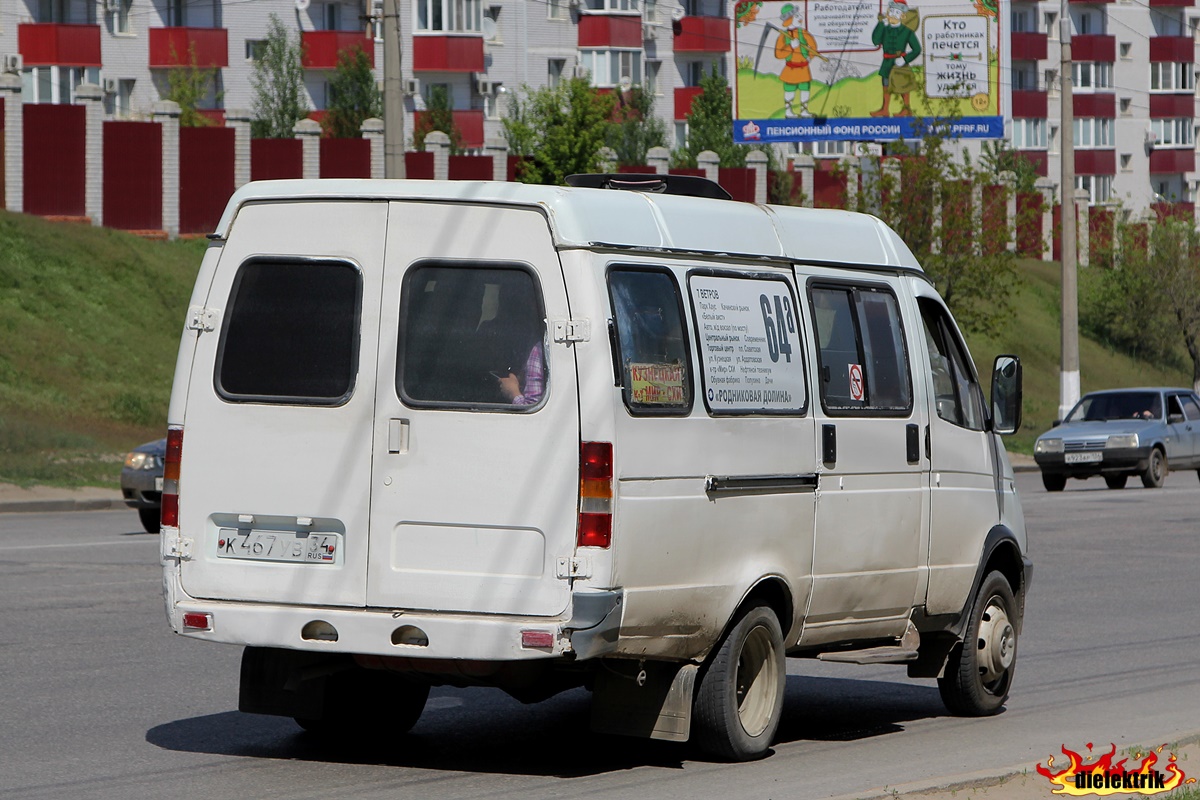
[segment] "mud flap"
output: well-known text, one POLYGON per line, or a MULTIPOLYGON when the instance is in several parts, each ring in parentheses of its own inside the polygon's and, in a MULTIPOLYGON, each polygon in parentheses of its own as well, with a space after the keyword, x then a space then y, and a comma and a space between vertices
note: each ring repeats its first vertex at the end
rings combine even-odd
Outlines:
POLYGON ((326 682, 329 676, 354 667, 353 661, 345 656, 249 646, 244 649, 240 671, 239 712, 318 719, 324 712, 326 682))
POLYGON ((596 676, 591 715, 591 727, 594 732, 682 742, 689 739, 693 696, 698 665, 669 662, 646 662, 643 666, 627 661, 602 661, 596 676))

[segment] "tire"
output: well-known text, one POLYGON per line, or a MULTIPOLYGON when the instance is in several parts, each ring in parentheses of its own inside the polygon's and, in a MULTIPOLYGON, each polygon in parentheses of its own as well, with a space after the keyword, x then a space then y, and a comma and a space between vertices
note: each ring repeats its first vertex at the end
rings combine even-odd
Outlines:
POLYGON ((142 525, 145 531, 149 533, 156 533, 160 532, 161 508, 138 508, 137 510, 142 525))
POLYGON ((1151 451, 1146 470, 1140 475, 1144 488, 1161 488, 1169 471, 1167 459, 1163 451, 1156 447, 1151 451))
POLYGON ((706 754, 721 760, 745 761, 761 757, 767 753, 780 721, 786 682, 786 665, 781 626, 773 610, 763 604, 747 610, 727 633, 700 673, 699 684, 694 702, 692 736, 694 742, 706 754))
POLYGON ((1125 488, 1127 482, 1128 476, 1127 474, 1111 474, 1103 476, 1109 489, 1117 490, 1125 488))
POLYGON ((330 675, 325 688, 324 711, 319 718, 293 718, 306 732, 335 743, 362 742, 384 743, 390 738, 407 733, 418 721, 424 709, 430 689, 429 685, 412 682, 383 671, 356 669, 330 675))
POLYGON ((1047 492, 1060 492, 1065 489, 1066 481, 1066 476, 1061 474, 1042 472, 1042 482, 1047 492))
POLYGON ((939 692, 948 710, 958 716, 988 716, 998 712, 1007 699, 1015 671, 1017 652, 1017 631, 1020 619, 1012 590, 1006 578, 997 570, 986 576, 976 596, 964 641, 955 645, 950 652, 943 674, 938 680, 939 692))

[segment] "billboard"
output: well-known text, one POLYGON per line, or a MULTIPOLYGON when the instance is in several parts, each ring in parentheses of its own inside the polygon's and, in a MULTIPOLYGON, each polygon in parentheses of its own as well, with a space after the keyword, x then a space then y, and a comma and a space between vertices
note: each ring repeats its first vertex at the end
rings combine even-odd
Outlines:
POLYGON ((1004 137, 1004 112, 1009 98, 999 76, 1006 74, 1008 50, 1000 38, 1000 0, 739 0, 735 5, 734 139, 740 143, 838 140, 885 141, 919 137, 930 118, 954 118, 951 134, 962 138, 996 139, 1004 137))

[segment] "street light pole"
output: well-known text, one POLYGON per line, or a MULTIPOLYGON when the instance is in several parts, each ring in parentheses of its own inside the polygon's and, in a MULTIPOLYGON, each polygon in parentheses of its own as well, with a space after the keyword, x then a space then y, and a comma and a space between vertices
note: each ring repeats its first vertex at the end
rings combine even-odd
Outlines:
POLYGON ((406 169, 404 153, 404 130, 403 85, 401 75, 401 50, 399 0, 384 0, 383 8, 384 86, 384 155, 385 178, 402 179, 406 177, 406 169))
POLYGON ((1060 36, 1061 54, 1059 75, 1061 90, 1060 138, 1061 164, 1060 196, 1061 208, 1061 350, 1059 419, 1064 419, 1080 397, 1077 289, 1077 214, 1075 202, 1075 175, 1073 133, 1074 123, 1073 114, 1071 32, 1068 0, 1060 0, 1060 36))

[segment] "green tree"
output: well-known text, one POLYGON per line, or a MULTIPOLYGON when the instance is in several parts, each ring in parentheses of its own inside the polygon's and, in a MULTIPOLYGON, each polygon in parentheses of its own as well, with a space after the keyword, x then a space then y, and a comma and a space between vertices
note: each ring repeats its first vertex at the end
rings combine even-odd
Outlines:
POLYGON ((446 133, 450 140, 450 154, 459 154, 461 147, 461 133, 454 120, 448 91, 445 86, 436 85, 430 87, 426 101, 426 109, 418 118, 414 125, 413 140, 414 148, 418 151, 425 151, 425 140, 428 134, 434 131, 440 131, 446 133))
POLYGON ((293 128, 296 122, 306 117, 309 111, 304 92, 303 50, 298 34, 292 35, 274 12, 269 15, 268 34, 259 57, 255 62, 250 80, 254 92, 252 134, 256 138, 289 138, 293 136, 293 128))
POLYGON ((616 153, 618 166, 638 166, 647 164, 647 151, 654 147, 666 147, 666 124, 654 114, 654 96, 639 87, 635 87, 620 96, 614 111, 614 117, 607 133, 607 145, 616 153))
POLYGON ((339 138, 358 138, 361 134, 361 124, 365 119, 383 117, 382 97, 375 80, 372 63, 361 47, 357 46, 339 52, 336 70, 329 84, 330 99, 326 115, 322 121, 323 134, 328 137, 339 138))
MULTIPOLYGON (((205 127, 214 123, 200 111, 199 107, 209 96, 217 74, 216 68, 202 68, 198 66, 194 41, 189 46, 187 63, 167 71, 168 91, 165 99, 173 101, 179 105, 181 114, 179 124, 183 127, 205 127)), ((169 50, 172 63, 181 64, 173 44, 169 50)), ((217 102, 223 96, 223 92, 217 91, 213 96, 217 102)))
POLYGON ((597 92, 585 78, 572 78, 561 81, 557 87, 546 87, 534 90, 524 85, 509 102, 508 115, 502 120, 510 152, 527 158, 518 178, 523 182, 560 185, 569 174, 595 172, 600 168, 599 152, 606 144, 614 103, 612 96, 597 92))
POLYGON ((983 143, 980 158, 981 166, 994 176, 998 178, 1002 172, 1012 172, 1015 178, 1016 190, 1021 193, 1030 193, 1035 191, 1038 177, 1036 165, 1020 152, 1014 149, 1003 139, 983 143))
POLYGON ((715 152, 720 158, 720 165, 726 167, 744 167, 746 156, 752 148, 734 143, 733 137, 732 101, 727 80, 718 73, 715 64, 712 71, 700 80, 701 94, 695 98, 688 116, 688 138, 686 146, 677 149, 673 154, 673 162, 678 166, 696 168, 698 154, 706 150, 715 152))

